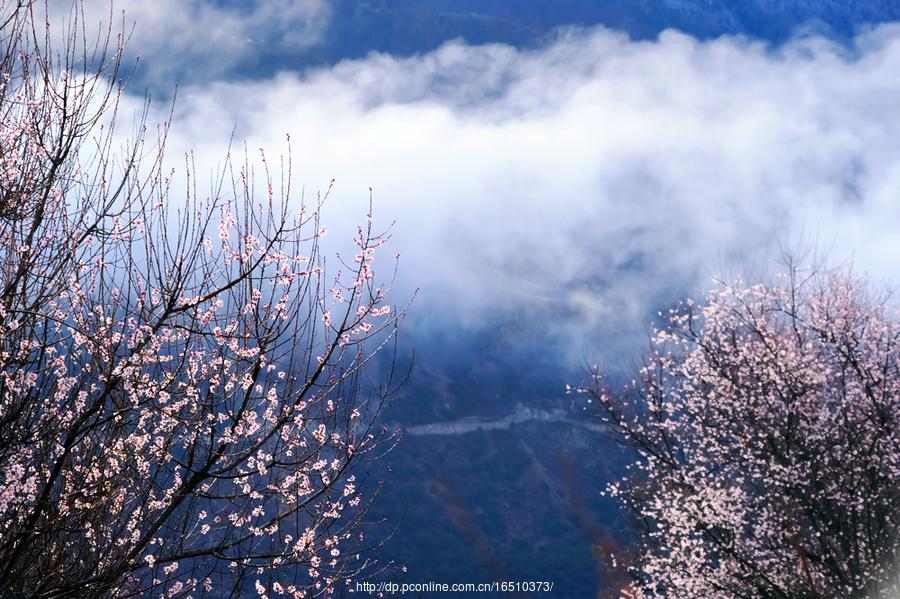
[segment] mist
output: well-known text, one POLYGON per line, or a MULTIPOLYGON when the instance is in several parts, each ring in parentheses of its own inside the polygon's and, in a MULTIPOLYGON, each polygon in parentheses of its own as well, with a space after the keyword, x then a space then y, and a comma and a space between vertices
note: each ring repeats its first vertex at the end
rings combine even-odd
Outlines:
MULTIPOLYGON (((176 169, 192 149, 201 174, 215 172, 231 139, 245 140, 251 154, 264 147, 270 157, 286 151, 289 134, 295 183, 309 194, 337 182, 324 214, 332 235, 350 234, 364 216, 372 187, 378 223, 396 222, 390 252, 400 254, 399 302, 420 287, 413 320, 476 328, 514 319, 541 329, 527 334, 555 340, 575 360, 588 353, 617 354, 646 327, 656 308, 709 287, 712 277, 758 259, 761 254, 803 240, 888 282, 896 278, 898 203, 893 193, 900 181, 900 80, 900 28, 891 24, 856 37, 850 48, 813 36, 776 48, 734 36, 703 42, 670 30, 653 42, 637 42, 605 29, 562 31, 555 42, 540 50, 518 50, 502 45, 470 46, 458 41, 411 59, 378 54, 301 74, 286 72, 264 81, 222 81, 180 88, 168 150, 176 169)), ((152 119, 165 120, 168 104, 159 102, 152 119)))

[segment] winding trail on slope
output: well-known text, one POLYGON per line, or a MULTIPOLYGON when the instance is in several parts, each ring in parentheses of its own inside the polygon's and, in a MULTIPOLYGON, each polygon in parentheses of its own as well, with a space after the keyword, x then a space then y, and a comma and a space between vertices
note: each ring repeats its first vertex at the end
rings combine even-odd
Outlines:
POLYGON ((587 419, 581 420, 574 417, 561 409, 545 410, 520 405, 516 406, 512 413, 497 419, 486 419, 475 417, 468 417, 456 420, 411 426, 404 429, 407 434, 415 436, 442 435, 459 435, 477 432, 507 430, 516 425, 532 422, 559 423, 581 428, 600 433, 607 432, 608 428, 604 425, 587 419))

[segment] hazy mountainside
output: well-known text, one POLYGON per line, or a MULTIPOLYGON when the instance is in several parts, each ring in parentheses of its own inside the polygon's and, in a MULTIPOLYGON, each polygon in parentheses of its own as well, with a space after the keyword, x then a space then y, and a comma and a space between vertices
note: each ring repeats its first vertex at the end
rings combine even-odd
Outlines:
MULTIPOLYGON (((535 336, 530 344, 523 344, 519 333, 500 326, 476 330, 406 330, 405 337, 415 344, 415 365, 409 383, 384 415, 385 426, 402 431, 401 440, 372 474, 386 483, 372 512, 372 520, 384 519, 373 534, 396 532, 378 552, 380 560, 393 560, 407 567, 406 581, 485 582, 500 580, 552 580, 559 596, 588 597, 611 583, 609 572, 599 566, 598 556, 622 544, 628 533, 616 504, 600 495, 606 483, 620 475, 626 457, 588 407, 583 396, 565 394, 565 384, 584 380, 585 370, 567 363, 553 345, 535 336)), ((411 357, 403 349, 400 364, 411 357)))
POLYGON ((372 515, 387 517, 386 530, 397 529, 380 553, 382 559, 393 559, 407 567, 406 579, 410 581, 485 582, 505 580, 553 581, 559 596, 590 597, 611 582, 596 553, 619 545, 625 536, 617 507, 599 495, 603 481, 613 479, 623 458, 619 450, 594 431, 570 423, 527 421, 505 428, 433 435, 407 434, 388 458, 391 471, 384 477, 386 485, 372 515))

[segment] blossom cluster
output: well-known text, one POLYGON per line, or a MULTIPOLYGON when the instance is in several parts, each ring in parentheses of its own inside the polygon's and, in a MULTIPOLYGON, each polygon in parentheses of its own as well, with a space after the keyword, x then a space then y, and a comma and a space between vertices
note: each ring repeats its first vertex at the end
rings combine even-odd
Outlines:
POLYGON ((388 390, 366 384, 370 359, 391 336, 402 315, 386 303, 390 283, 376 280, 375 261, 388 236, 373 230, 371 214, 355 235, 356 259, 336 271, 329 268, 322 249, 321 210, 327 194, 310 207, 291 195, 288 176, 275 186, 264 155, 237 164, 229 155, 221 179, 231 181, 203 197, 190 188, 175 200, 171 173, 163 173, 162 131, 154 147, 142 122, 124 156, 117 155, 116 111, 122 46, 81 48, 75 39, 58 54, 45 53, 29 3, 0 1, 2 56, 0 63, 0 595, 201 597, 256 592, 261 596, 326 596, 370 564, 359 551, 365 542, 363 523, 368 503, 360 467, 390 434, 374 427, 375 419, 388 390))
POLYGON ((806 273, 794 267, 769 285, 721 284, 700 304, 685 301, 663 315, 666 325, 652 334, 652 348, 636 382, 622 393, 612 393, 599 382, 587 389, 639 455, 628 477, 607 489, 631 508, 645 530, 633 568, 635 597, 860 597, 893 596, 897 592, 900 513, 900 326, 886 302, 869 294, 866 281, 841 270, 806 273))

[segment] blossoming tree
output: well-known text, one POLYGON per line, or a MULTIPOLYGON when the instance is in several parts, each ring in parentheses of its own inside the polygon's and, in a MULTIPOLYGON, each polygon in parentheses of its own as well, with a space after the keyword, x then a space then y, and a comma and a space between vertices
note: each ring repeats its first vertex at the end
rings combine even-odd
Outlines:
POLYGON ((208 195, 198 193, 190 167, 177 195, 161 165, 165 126, 151 144, 144 121, 123 133, 116 115, 122 90, 122 37, 109 28, 97 39, 85 35, 85 19, 75 6, 61 43, 32 2, 0 0, 0 481, 0 595, 38 597, 153 596, 222 596, 254 589, 262 596, 312 596, 325 594, 367 567, 362 526, 369 498, 363 498, 359 465, 374 457, 387 437, 373 423, 392 382, 370 383, 360 375, 374 353, 390 338, 401 317, 386 304, 387 287, 377 282, 373 263, 387 236, 372 229, 372 217, 355 233, 356 256, 327 265, 321 244, 320 198, 310 207, 291 195, 289 159, 274 177, 264 159, 228 162, 208 195))
POLYGON ((632 568, 635 597, 814 598, 896 596, 900 514, 900 326, 883 300, 869 294, 865 281, 844 269, 807 273, 792 267, 770 285, 721 284, 699 305, 686 301, 665 315, 667 324, 652 334, 652 348, 637 380, 623 393, 608 392, 596 374, 594 384, 584 390, 600 403, 607 418, 639 455, 627 479, 611 485, 609 490, 630 508, 644 530, 632 568))

